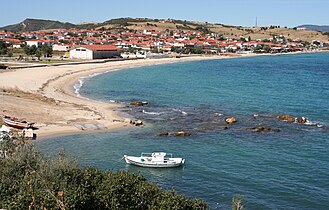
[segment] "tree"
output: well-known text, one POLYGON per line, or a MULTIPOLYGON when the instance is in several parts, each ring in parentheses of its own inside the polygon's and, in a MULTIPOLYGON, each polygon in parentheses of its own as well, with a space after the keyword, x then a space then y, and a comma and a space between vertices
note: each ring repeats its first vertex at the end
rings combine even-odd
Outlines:
POLYGON ((200 54, 205 53, 201 50, 203 49, 197 48, 193 48, 193 49, 192 53, 196 54, 200 54))
POLYGON ((197 38, 198 35, 194 34, 193 34, 189 36, 190 41, 191 40, 195 38, 197 38))
POLYGON ((46 57, 51 57, 53 53, 53 51, 52 47, 46 44, 44 44, 43 46, 42 44, 41 51, 45 58, 46 57))
POLYGON ((71 43, 67 40, 59 40, 59 42, 64 44, 68 44, 71 43))
POLYGON ((253 51, 257 53, 262 52, 260 51, 264 48, 263 47, 262 45, 256 45, 256 47, 254 47, 253 51))
POLYGON ((243 42, 249 41, 245 38, 243 37, 242 37, 241 36, 239 40, 243 42))
POLYGON ((0 41, 0 55, 4 55, 8 53, 6 52, 8 52, 6 43, 1 40, 0 41))
POLYGON ((271 49, 268 45, 264 45, 263 48, 263 49, 265 53, 269 53, 271 50, 271 49))
POLYGON ((41 49, 37 49, 36 54, 35 52, 35 56, 39 59, 37 60, 40 60, 40 58, 42 55, 41 51, 39 50, 41 49))
POLYGON ((36 54, 38 48, 34 45, 30 46, 26 45, 24 48, 24 50, 25 54, 29 56, 29 55, 32 56, 36 54))

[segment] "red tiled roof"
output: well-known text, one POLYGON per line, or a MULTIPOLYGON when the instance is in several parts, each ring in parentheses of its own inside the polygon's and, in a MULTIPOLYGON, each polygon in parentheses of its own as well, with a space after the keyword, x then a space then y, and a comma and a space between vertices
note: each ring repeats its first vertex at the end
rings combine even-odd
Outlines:
POLYGON ((91 50, 96 51, 113 51, 120 50, 114 45, 81 45, 77 47, 84 47, 91 50))
POLYGON ((40 42, 44 43, 49 42, 55 42, 52 40, 28 40, 26 41, 33 42, 40 42))
POLYGON ((22 42, 20 40, 12 38, 5 38, 1 40, 4 40, 2 41, 10 42, 16 44, 21 44, 22 42))

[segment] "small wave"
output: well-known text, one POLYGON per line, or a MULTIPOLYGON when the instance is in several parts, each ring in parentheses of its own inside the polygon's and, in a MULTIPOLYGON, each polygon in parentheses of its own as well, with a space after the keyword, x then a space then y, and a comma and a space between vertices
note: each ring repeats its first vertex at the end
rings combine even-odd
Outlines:
POLYGON ((214 113, 215 116, 223 116, 223 114, 219 113, 214 113))
MULTIPOLYGON (((319 122, 311 121, 308 119, 304 117, 301 118, 305 120, 306 120, 304 124, 303 122, 304 125, 311 126, 315 126, 319 128, 322 128, 324 125, 319 122)), ((295 123, 298 123, 297 118, 295 118, 295 123)))
MULTIPOLYGON (((113 69, 115 70, 110 70, 103 72, 101 72, 93 73, 87 76, 81 77, 79 79, 73 86, 74 90, 74 93, 79 97, 85 98, 80 95, 80 90, 83 85, 85 80, 88 78, 88 79, 99 75, 109 73, 109 72, 119 70, 117 69, 113 69)), ((111 100, 110 101, 110 102, 114 103, 117 101, 111 100)))
POLYGON ((188 115, 188 113, 182 110, 178 109, 171 109, 174 111, 179 112, 184 115, 188 115))
POLYGON ((164 113, 161 112, 148 112, 144 110, 142 110, 143 113, 151 115, 160 115, 164 113))
POLYGON ((80 92, 80 90, 84 82, 84 79, 86 78, 82 77, 78 80, 78 82, 73 85, 74 91, 75 89, 74 93, 79 97, 81 97, 80 92))
POLYGON ((317 126, 318 124, 319 123, 308 121, 310 120, 305 120, 307 121, 303 124, 311 126, 317 126))
POLYGON ((322 122, 314 122, 307 120, 305 123, 305 125, 312 126, 316 126, 318 128, 322 128, 326 127, 326 125, 321 123, 322 122))

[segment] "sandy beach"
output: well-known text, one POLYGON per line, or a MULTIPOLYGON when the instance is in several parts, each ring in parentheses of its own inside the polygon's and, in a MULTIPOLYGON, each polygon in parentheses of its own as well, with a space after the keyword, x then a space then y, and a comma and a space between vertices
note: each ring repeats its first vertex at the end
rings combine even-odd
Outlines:
POLYGON ((98 73, 116 71, 122 69, 167 63, 193 61, 193 60, 216 59, 224 58, 228 56, 204 57, 206 56, 192 56, 194 57, 155 59, 133 60, 129 60, 101 63, 91 63, 72 65, 53 66, 33 68, 28 68, 12 70, 5 70, 0 73, 0 88, 1 114, 13 116, 33 122, 38 129, 36 132, 39 139, 55 135, 62 135, 76 133, 96 131, 111 131, 119 129, 123 129, 132 126, 120 114, 116 109, 121 105, 118 104, 101 102, 77 96, 74 92, 73 85, 82 77, 98 73))

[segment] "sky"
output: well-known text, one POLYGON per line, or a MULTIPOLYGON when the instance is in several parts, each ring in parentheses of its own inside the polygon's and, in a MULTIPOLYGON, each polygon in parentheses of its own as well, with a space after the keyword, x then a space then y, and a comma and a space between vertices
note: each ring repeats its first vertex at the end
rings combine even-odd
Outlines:
POLYGON ((2 10, 0 13, 0 27, 18 23, 28 18, 55 20, 77 24, 84 22, 102 22, 110 19, 124 17, 139 17, 165 19, 169 18, 174 19, 219 23, 240 26, 254 26, 257 18, 258 26, 280 25, 281 26, 293 27, 304 24, 329 25, 329 0, 166 0, 162 1, 156 0, 65 0, 33 0, 29 1, 25 0, 5 0, 0 2, 2 10))

